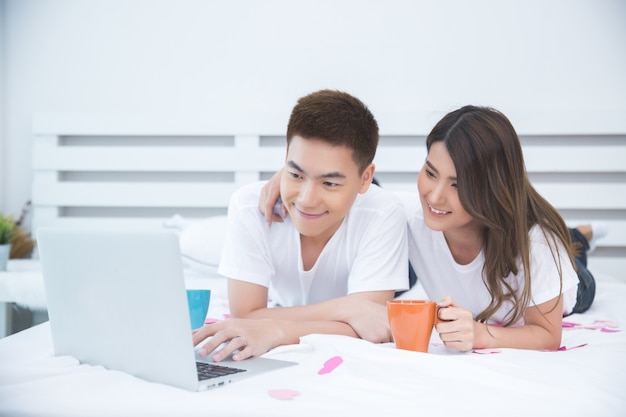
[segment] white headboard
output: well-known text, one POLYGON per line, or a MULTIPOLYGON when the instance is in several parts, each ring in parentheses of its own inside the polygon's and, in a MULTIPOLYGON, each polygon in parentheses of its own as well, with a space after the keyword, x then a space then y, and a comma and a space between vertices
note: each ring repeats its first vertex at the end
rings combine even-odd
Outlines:
MULTIPOLYGON (((260 127, 256 130, 220 126, 218 122, 173 122, 157 118, 82 116, 46 114, 36 117, 33 132, 33 152, 32 227, 49 226, 85 227, 90 225, 124 227, 161 227, 164 220, 175 214, 197 219, 225 213, 231 193, 242 184, 268 178, 284 163, 285 143, 283 127, 260 127)), ((525 135, 521 134, 528 171, 536 188, 559 209, 568 222, 573 224, 595 220, 607 221, 610 231, 590 260, 591 268, 626 279, 626 147, 626 134, 577 136, 567 135, 525 135)), ((383 129, 376 158, 377 178, 385 188, 397 190, 415 190, 417 173, 425 157, 424 132, 387 135, 383 129)))

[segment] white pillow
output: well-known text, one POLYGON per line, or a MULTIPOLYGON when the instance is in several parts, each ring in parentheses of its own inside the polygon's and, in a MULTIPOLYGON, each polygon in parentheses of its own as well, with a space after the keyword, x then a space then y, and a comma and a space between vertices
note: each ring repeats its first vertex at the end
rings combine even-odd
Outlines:
POLYGON ((198 264, 218 267, 227 232, 227 215, 214 216, 201 220, 188 220, 179 215, 175 215, 164 223, 164 227, 168 228, 177 229, 180 240, 181 253, 183 257, 183 261, 189 261, 190 266, 195 266, 192 264, 198 264))

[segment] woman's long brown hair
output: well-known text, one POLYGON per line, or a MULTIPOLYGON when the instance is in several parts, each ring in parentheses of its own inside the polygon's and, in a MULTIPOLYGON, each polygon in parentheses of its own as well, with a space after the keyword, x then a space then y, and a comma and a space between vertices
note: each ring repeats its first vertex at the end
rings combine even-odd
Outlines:
POLYGON ((483 269, 483 280, 491 296, 491 304, 476 317, 477 321, 485 322, 507 301, 511 301, 514 307, 506 316, 505 325, 513 324, 523 317, 524 311, 531 303, 530 251, 529 232, 534 225, 539 224, 545 235, 558 268, 562 287, 562 276, 558 240, 566 249, 569 258, 573 265, 573 247, 567 226, 558 211, 533 188, 527 174, 519 138, 508 118, 495 109, 475 106, 465 106, 446 115, 433 129, 427 138, 427 150, 436 142, 443 142, 455 165, 460 202, 468 213, 483 225, 483 247, 485 262, 483 269), (524 286, 518 290, 512 287, 506 278, 510 273, 517 274, 521 266, 524 272, 524 286))

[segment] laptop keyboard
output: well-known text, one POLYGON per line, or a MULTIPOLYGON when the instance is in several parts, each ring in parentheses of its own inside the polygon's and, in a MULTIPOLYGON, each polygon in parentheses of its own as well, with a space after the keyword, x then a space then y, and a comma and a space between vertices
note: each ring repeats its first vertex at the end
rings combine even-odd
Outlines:
POLYGON ((234 374, 237 373, 244 372, 247 370, 236 368, 223 366, 210 363, 200 362, 196 362, 199 380, 205 380, 217 377, 234 374))

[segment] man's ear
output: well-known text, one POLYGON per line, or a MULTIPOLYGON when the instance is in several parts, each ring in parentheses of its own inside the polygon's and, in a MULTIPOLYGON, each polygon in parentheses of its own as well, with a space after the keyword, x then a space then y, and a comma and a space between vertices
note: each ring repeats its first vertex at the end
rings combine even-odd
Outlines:
POLYGON ((368 189, 372 182, 374 175, 375 170, 375 166, 372 162, 363 172, 361 178, 362 183, 359 192, 361 194, 365 193, 368 189))

